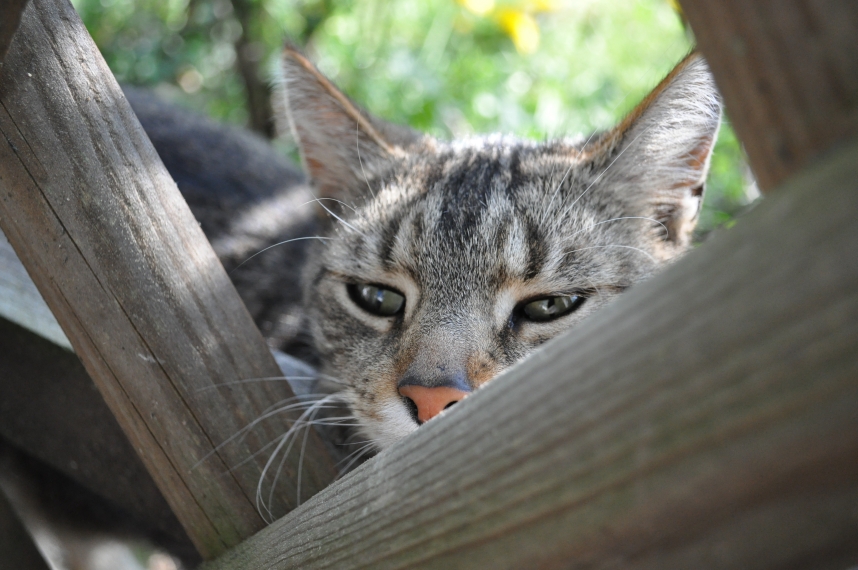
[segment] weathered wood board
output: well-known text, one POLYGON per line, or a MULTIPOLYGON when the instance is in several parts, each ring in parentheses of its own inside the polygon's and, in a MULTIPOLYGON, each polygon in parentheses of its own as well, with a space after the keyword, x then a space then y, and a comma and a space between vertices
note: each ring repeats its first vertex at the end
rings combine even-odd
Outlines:
POLYGON ((858 2, 850 0, 679 0, 693 29, 700 49, 707 57, 725 101, 732 124, 746 150, 759 185, 765 191, 771 189, 814 159, 836 145, 846 143, 858 134, 858 2))

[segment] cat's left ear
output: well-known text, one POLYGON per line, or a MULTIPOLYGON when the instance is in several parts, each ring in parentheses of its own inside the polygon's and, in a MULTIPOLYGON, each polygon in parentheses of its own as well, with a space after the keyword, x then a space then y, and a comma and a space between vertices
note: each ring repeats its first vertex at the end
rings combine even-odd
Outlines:
POLYGON ((629 206, 631 212, 658 220, 666 229, 666 240, 682 247, 688 244, 699 213, 712 152, 720 125, 721 111, 720 97, 706 62, 698 53, 691 53, 614 130, 607 133, 594 145, 596 158, 605 169, 602 183, 613 188, 629 206))
POLYGON ((367 192, 368 179, 382 173, 424 140, 423 136, 407 128, 387 123, 371 116, 361 109, 321 74, 309 60, 294 48, 288 46, 284 49, 283 62, 286 114, 292 132, 298 143, 304 167, 321 197, 345 200, 367 192))

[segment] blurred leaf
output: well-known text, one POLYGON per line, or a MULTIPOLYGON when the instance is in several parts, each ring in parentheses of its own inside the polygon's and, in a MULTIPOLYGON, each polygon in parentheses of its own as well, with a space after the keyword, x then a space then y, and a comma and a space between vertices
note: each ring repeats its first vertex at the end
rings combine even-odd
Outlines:
POLYGON ((473 13, 480 16, 485 16, 493 10, 495 6, 494 0, 459 0, 459 3, 463 5, 467 9, 473 13))

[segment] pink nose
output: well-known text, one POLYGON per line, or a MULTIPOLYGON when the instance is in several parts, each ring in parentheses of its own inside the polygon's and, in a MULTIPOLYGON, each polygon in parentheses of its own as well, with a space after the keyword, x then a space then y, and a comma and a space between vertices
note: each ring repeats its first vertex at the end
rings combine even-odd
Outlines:
POLYGON ((399 393, 403 396, 409 399, 416 405, 418 420, 421 424, 438 415, 441 411, 464 398, 470 393, 453 388, 447 387, 436 387, 430 388, 412 385, 407 385, 399 388, 399 393))

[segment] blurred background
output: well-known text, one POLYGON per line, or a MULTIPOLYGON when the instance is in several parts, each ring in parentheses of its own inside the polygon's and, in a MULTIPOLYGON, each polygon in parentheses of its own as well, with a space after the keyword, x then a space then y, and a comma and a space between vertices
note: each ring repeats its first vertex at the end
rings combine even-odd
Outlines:
MULTIPOLYGON (((272 86, 277 82, 279 51, 286 39, 303 48, 323 72, 370 112, 443 138, 483 132, 508 132, 537 140, 609 128, 627 112, 687 53, 694 42, 676 3, 670 0, 72 0, 119 82, 150 87, 168 99, 222 121, 244 125, 271 139, 287 153, 295 153, 287 136, 276 136, 271 103, 272 86)), ((713 229, 726 226, 759 195, 727 119, 722 127, 715 153, 698 236, 701 240, 713 229)))

